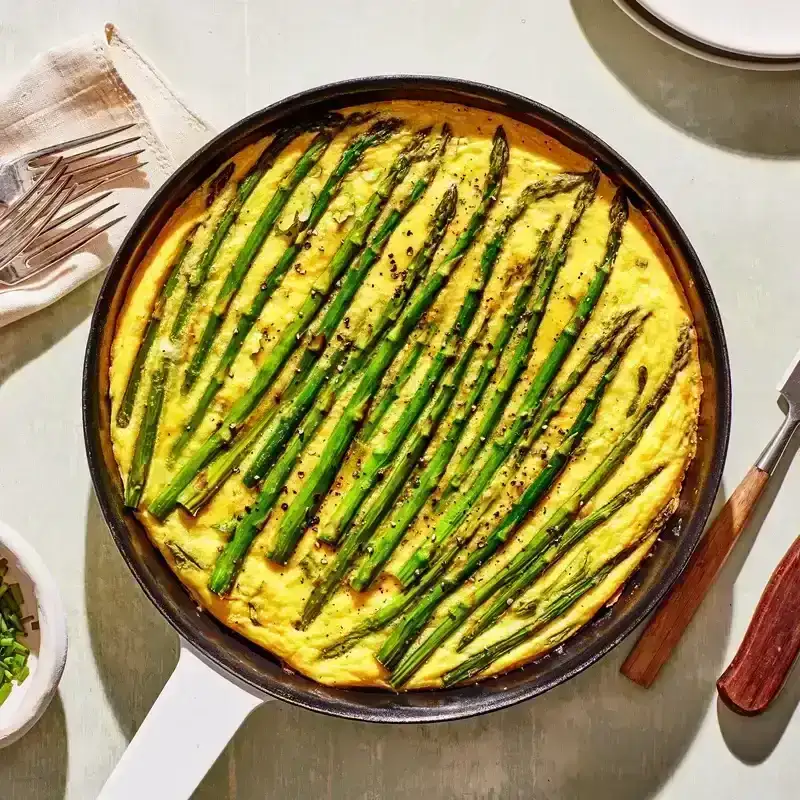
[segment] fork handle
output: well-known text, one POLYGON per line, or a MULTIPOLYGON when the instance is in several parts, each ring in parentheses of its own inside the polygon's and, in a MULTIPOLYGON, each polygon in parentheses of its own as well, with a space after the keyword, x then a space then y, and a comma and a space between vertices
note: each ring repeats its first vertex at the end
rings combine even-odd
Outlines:
POLYGON ((732 662, 716 683, 721 699, 735 712, 746 715, 755 715, 764 711, 781 689, 800 650, 800 536, 794 542, 773 573, 763 593, 744 638, 732 662))
POLYGON ((678 643, 737 541, 766 485, 770 474, 754 465, 733 493, 714 522, 696 548, 686 569, 673 589, 658 609, 621 668, 622 673, 631 680, 646 688, 650 687, 678 643))

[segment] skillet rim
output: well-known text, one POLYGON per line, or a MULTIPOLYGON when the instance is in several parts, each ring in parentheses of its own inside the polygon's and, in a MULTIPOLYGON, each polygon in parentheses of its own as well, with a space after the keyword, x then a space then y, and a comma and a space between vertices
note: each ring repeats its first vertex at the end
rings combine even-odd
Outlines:
POLYGON ((263 693, 298 706, 337 717, 372 722, 414 723, 457 720, 506 708, 539 695, 577 675, 616 647, 654 609, 683 571, 708 519, 722 476, 731 425, 731 375, 725 336, 717 304, 701 262, 675 217, 641 174, 600 138, 561 113, 521 95, 481 83, 459 79, 404 74, 350 79, 299 92, 248 116, 223 131, 186 160, 154 194, 131 227, 109 267, 92 316, 82 379, 84 437, 90 474, 103 515, 121 555, 142 589, 177 633, 224 672, 263 693), (706 348, 711 356, 709 376, 704 371, 704 406, 712 395, 713 413, 708 432, 713 442, 699 486, 689 487, 687 475, 681 494, 681 535, 665 568, 642 597, 630 598, 637 591, 636 578, 648 562, 629 580, 622 598, 609 613, 602 613, 565 645, 594 636, 594 640, 576 653, 556 656, 559 662, 550 675, 526 677, 526 673, 536 672, 549 655, 497 677, 462 687, 392 693, 383 689, 327 687, 281 666, 274 658, 198 608, 147 538, 145 530, 132 515, 121 510, 118 475, 111 474, 104 459, 111 431, 103 431, 107 361, 103 361, 104 338, 109 337, 109 316, 121 302, 134 268, 125 268, 148 249, 141 246, 143 232, 166 207, 170 213, 230 155, 222 155, 235 143, 237 149, 268 134, 280 121, 373 101, 382 100, 419 99, 459 103, 510 116, 539 129, 596 162, 607 176, 620 180, 633 190, 632 201, 643 212, 673 260, 678 253, 688 276, 678 276, 686 296, 702 313, 708 336, 701 344, 701 363, 706 348), (151 553, 144 553, 135 535, 143 535, 151 553), (623 605, 630 606, 621 621, 612 619, 623 605), (151 568, 172 585, 165 586, 151 568), (147 556, 155 562, 144 569, 147 556), (176 599, 175 584, 184 599, 176 599))

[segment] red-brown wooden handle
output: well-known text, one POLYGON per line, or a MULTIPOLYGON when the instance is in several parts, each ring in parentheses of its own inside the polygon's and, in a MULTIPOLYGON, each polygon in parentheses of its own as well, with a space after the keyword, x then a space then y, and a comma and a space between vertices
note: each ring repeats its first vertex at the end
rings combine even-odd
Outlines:
POLYGON ((725 504, 719 515, 699 543, 679 581, 657 610, 637 643, 620 669, 625 676, 644 687, 651 685, 670 656, 708 591, 739 537, 766 485, 768 473, 753 466, 725 504))
POLYGON ((716 684, 721 698, 733 710, 746 716, 762 713, 780 691, 800 650, 800 537, 798 537, 773 573, 763 593, 744 638, 733 660, 716 684))

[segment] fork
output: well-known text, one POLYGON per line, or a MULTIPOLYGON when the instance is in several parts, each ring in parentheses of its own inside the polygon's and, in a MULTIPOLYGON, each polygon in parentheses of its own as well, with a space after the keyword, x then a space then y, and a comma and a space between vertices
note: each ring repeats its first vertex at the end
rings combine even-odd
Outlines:
POLYGON ((48 146, 20 156, 11 161, 5 162, 0 161, 0 219, 11 211, 36 185, 60 158, 64 170, 63 175, 69 175, 79 184, 90 173, 110 166, 140 154, 143 150, 111 155, 101 159, 97 157, 139 140, 138 135, 102 144, 89 150, 84 150, 68 156, 63 155, 68 151, 105 140, 132 128, 135 122, 97 133, 48 146), (80 165, 89 158, 89 163, 80 165))
MULTIPOLYGON (((0 286, 11 287, 32 276, 55 265, 69 256, 79 251, 90 242, 124 219, 124 215, 110 220, 95 228, 91 225, 101 217, 117 207, 119 203, 113 203, 68 228, 37 244, 29 250, 24 250, 6 261, 0 253, 0 286)), ((77 215, 109 196, 112 191, 108 191, 70 213, 77 215)))
POLYGON ((117 207, 116 203, 95 212, 63 230, 61 226, 95 207, 110 195, 111 190, 92 197, 86 202, 76 205, 78 199, 94 193, 104 185, 144 165, 137 163, 125 167, 124 162, 140 154, 143 150, 115 154, 97 161, 96 157, 137 140, 139 136, 105 144, 68 156, 60 155, 65 151, 101 140, 132 127, 129 125, 38 150, 12 162, 24 177, 28 189, 14 198, 0 213, 0 285, 12 286, 53 265, 79 250, 96 237, 124 218, 119 217, 96 228, 91 227, 100 217, 117 207), (121 163, 117 169, 107 169, 121 163))

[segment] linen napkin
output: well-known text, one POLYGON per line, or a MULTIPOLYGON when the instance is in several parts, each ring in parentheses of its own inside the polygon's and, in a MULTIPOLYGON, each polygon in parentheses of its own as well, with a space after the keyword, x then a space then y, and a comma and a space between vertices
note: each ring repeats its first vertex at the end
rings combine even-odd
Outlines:
POLYGON ((0 327, 46 307, 107 267, 129 228, 153 192, 173 170, 213 135, 213 129, 186 106, 156 69, 111 25, 106 26, 105 35, 81 38, 38 56, 20 81, 4 96, 0 96, 0 161, 49 145, 133 122, 137 127, 125 132, 125 137, 139 133, 141 141, 120 150, 145 149, 138 159, 146 163, 130 181, 123 178, 111 185, 113 201, 120 205, 112 214, 126 219, 57 266, 10 288, 0 286, 0 327))

